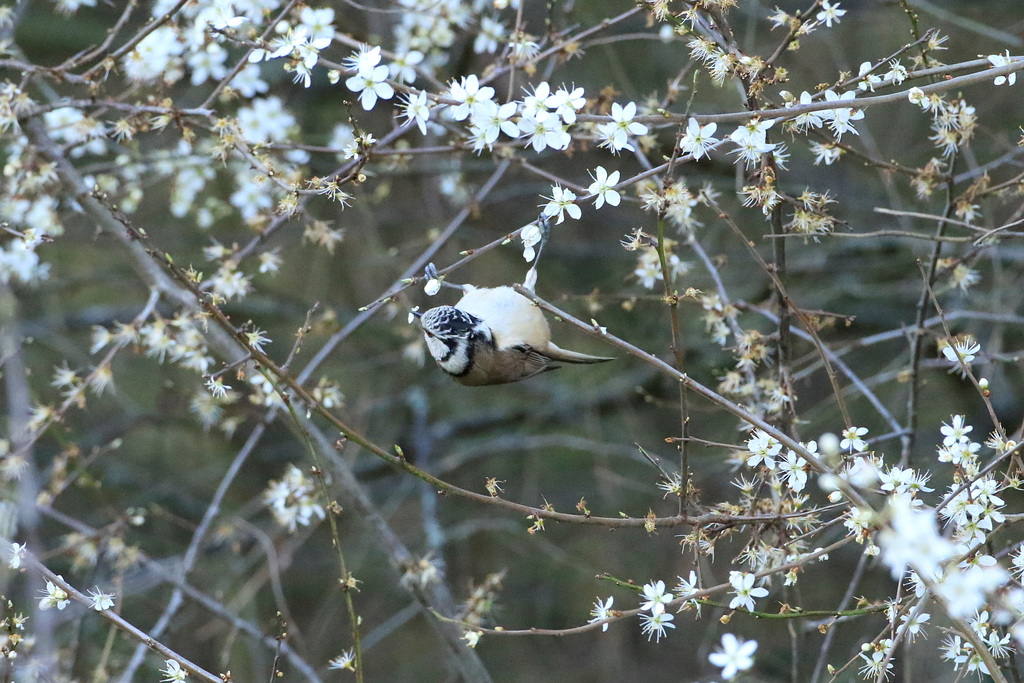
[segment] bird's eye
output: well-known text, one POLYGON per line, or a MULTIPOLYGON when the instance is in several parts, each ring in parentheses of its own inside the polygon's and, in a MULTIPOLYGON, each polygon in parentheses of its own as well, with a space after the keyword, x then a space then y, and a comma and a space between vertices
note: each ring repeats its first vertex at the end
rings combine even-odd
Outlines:
POLYGON ((426 336, 430 338, 434 338, 435 336, 433 333, 427 330, 423 331, 425 332, 426 336))

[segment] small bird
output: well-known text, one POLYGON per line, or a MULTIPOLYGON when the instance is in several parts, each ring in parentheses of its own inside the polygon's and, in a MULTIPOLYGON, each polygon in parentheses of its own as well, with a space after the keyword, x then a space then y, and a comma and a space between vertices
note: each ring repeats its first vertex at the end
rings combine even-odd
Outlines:
POLYGON ((593 356, 560 348, 552 342, 548 323, 539 307, 510 287, 483 288, 461 285, 464 295, 455 306, 440 306, 428 310, 419 317, 429 351, 441 369, 462 385, 477 386, 516 382, 559 367, 552 362, 590 364, 612 360, 614 358, 593 356))

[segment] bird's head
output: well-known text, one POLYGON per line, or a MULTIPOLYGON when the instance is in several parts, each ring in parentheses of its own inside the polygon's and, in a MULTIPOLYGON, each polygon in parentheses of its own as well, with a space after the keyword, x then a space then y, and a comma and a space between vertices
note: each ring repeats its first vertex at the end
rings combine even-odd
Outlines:
POLYGON ((429 352, 443 371, 455 376, 462 376, 471 370, 477 344, 493 344, 491 332, 481 319, 467 312, 452 306, 440 306, 425 311, 419 318, 429 352))

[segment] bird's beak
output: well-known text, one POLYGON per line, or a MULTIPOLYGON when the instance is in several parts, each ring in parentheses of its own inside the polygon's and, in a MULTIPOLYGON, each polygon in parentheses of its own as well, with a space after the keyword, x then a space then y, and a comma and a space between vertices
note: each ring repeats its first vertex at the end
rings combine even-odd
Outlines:
POLYGON ((418 306, 411 308, 408 317, 408 323, 411 324, 417 319, 421 318, 422 314, 419 310, 418 306))

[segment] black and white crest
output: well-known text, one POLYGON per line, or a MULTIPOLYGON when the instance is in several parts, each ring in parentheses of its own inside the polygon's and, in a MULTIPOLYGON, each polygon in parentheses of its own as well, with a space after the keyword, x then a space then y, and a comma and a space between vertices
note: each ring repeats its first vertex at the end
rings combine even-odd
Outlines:
POLYGON ((481 319, 467 312, 452 306, 440 306, 427 311, 420 317, 420 321, 429 352, 442 369, 453 376, 461 377, 472 369, 477 344, 493 346, 491 331, 481 319))
POLYGON ((425 312, 420 319, 421 325, 425 331, 442 338, 469 338, 472 334, 482 323, 480 319, 471 314, 452 306, 439 306, 425 312))

